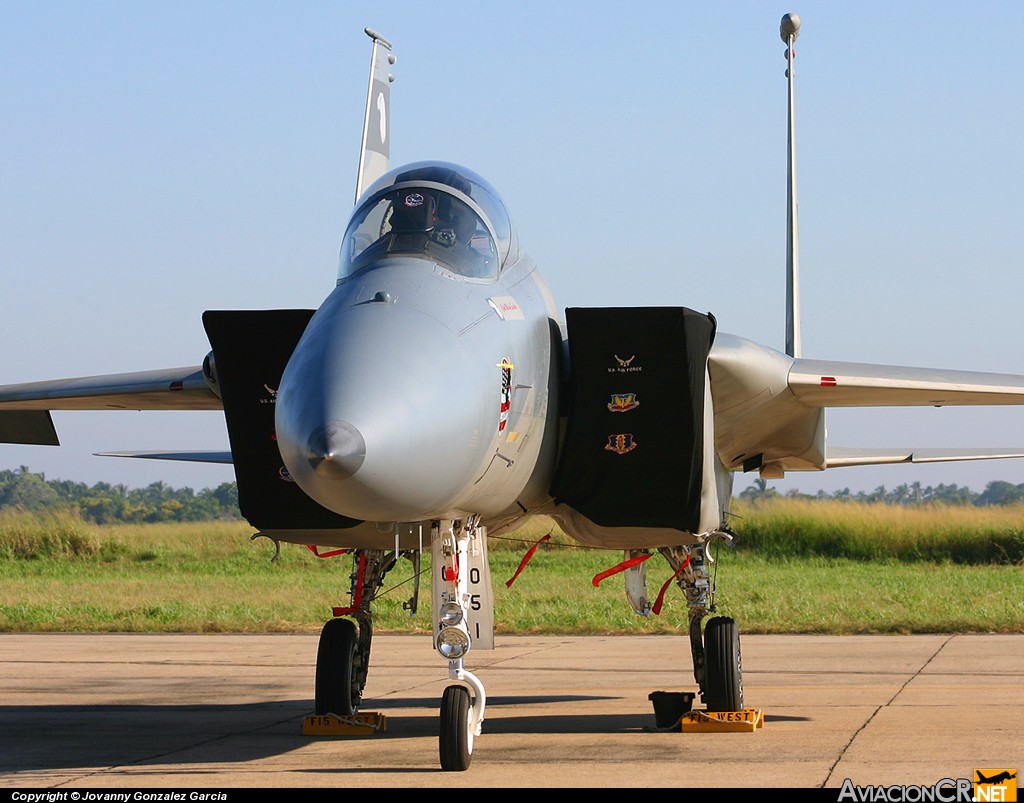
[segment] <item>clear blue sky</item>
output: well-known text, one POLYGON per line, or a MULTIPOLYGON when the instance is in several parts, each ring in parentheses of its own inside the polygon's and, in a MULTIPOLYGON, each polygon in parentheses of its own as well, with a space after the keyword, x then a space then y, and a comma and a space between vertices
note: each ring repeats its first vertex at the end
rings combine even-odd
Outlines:
MULTIPOLYGON (((801 15, 796 79, 804 355, 808 357, 1024 373, 1024 169, 1024 4, 1017 2, 805 2, 789 7, 765 3, 403 2, 0 2, 0 298, 0 382, 11 382, 199 364, 209 348, 199 317, 205 309, 316 307, 334 285, 338 247, 353 194, 372 27, 394 42, 393 163, 436 157, 462 163, 488 178, 500 190, 561 306, 683 305, 715 313, 721 329, 782 349, 784 334, 786 83, 779 20, 786 11, 801 15)), ((201 488, 234 479, 230 468, 92 457, 99 450, 227 447, 220 413, 55 413, 62 448, 0 446, 0 468, 25 465, 52 478, 145 485, 155 480, 201 488)), ((1024 408, 832 411, 829 441, 846 446, 1024 446, 1024 408)), ((1024 483, 1024 460, 934 466, 851 469, 791 476, 771 484, 783 491, 954 483, 980 490, 993 478, 1024 483)))

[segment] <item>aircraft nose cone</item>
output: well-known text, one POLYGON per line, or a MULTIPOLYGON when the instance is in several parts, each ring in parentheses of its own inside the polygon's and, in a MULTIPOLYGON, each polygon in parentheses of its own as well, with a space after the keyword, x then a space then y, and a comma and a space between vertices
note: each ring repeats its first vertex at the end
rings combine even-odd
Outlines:
POLYGON ((281 379, 275 410, 277 445, 288 472, 304 493, 329 510, 356 520, 386 522, 442 518, 453 512, 485 462, 490 442, 483 434, 496 425, 498 389, 492 360, 474 359, 455 331, 432 315, 410 306, 381 302, 349 304, 338 287, 338 301, 329 300, 311 320, 281 379))
POLYGON ((345 479, 353 476, 363 464, 366 454, 366 445, 363 436, 355 426, 345 421, 332 421, 326 425, 318 428, 310 435, 307 445, 308 461, 314 472, 326 478, 345 479))

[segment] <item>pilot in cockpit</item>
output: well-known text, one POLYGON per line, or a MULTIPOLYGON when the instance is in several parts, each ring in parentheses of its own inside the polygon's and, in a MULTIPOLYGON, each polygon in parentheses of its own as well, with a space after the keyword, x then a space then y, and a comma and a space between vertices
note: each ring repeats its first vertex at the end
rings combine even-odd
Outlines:
POLYGON ((387 223, 391 232, 427 232, 432 230, 435 224, 437 203, 434 194, 411 190, 402 192, 393 200, 387 218, 387 223))
POLYGON ((464 204, 450 196, 442 194, 439 200, 435 221, 434 236, 435 241, 450 246, 456 244, 469 247, 476 229, 476 217, 464 204))
POLYGON ((410 171, 399 176, 407 186, 377 195, 353 218, 343 243, 341 275, 346 275, 386 257, 421 256, 434 260, 441 267, 467 277, 488 279, 497 276, 498 260, 492 235, 472 202, 458 194, 469 195, 470 186, 457 175, 438 176, 420 171, 410 171), (456 191, 450 192, 439 186, 439 177, 456 191), (424 182, 418 186, 414 183, 418 178, 424 182))
POLYGON ((400 191, 394 199, 386 219, 389 230, 388 253, 414 252, 425 248, 427 253, 465 276, 484 276, 488 271, 488 260, 475 248, 474 239, 478 226, 476 213, 460 200, 443 192, 435 192, 425 188, 400 191))

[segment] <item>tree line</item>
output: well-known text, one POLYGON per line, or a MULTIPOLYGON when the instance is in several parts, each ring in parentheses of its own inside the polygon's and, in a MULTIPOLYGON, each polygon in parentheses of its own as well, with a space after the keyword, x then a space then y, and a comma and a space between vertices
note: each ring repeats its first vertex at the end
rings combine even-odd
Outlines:
MULTIPOLYGON (((16 470, 0 470, 0 510, 15 509, 34 511, 64 507, 77 509, 84 519, 100 524, 241 519, 238 504, 237 484, 232 482, 196 491, 189 487, 174 488, 159 480, 143 488, 130 488, 123 484, 97 483, 91 486, 84 483, 65 480, 52 480, 23 466, 16 470)), ((932 503, 981 506, 1008 505, 1024 501, 1024 484, 1016 485, 1003 481, 991 481, 980 494, 957 484, 923 486, 918 482, 901 484, 890 490, 881 485, 872 492, 852 492, 847 488, 830 493, 802 494, 797 490, 786 491, 785 497, 813 500, 834 500, 895 505, 922 505, 932 503)), ((784 496, 764 480, 758 479, 738 494, 740 498, 754 500, 784 496)))
MULTIPOLYGON (((980 506, 1009 505, 1024 501, 1024 484, 1015 485, 1005 481, 992 481, 987 484, 984 491, 978 493, 965 486, 953 484, 940 484, 936 486, 922 486, 920 482, 901 484, 890 490, 881 485, 871 492, 862 491, 854 493, 846 488, 829 493, 822 490, 814 494, 803 494, 796 490, 787 491, 785 497, 811 500, 819 499, 908 506, 935 503, 980 506)), ((766 480, 758 479, 738 495, 742 498, 752 500, 784 496, 775 489, 769 487, 766 480)))
POLYGON ((9 508, 33 511, 63 507, 77 509, 85 519, 98 524, 203 521, 222 519, 240 519, 236 482, 226 483, 196 492, 189 487, 175 489, 159 480, 143 488, 130 488, 122 484, 112 485, 103 481, 90 486, 83 483, 64 480, 47 480, 43 474, 33 473, 24 465, 16 470, 0 470, 0 510, 9 508))

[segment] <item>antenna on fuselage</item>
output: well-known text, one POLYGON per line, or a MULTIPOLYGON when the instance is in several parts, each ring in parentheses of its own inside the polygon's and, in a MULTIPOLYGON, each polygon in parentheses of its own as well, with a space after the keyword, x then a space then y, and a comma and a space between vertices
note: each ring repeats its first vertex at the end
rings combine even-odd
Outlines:
POLYGON ((786 353, 793 358, 801 357, 801 344, 799 314, 799 298, 798 211, 796 181, 795 148, 794 75, 794 44, 800 32, 800 17, 794 13, 787 13, 781 18, 780 35, 786 47, 788 94, 788 167, 787 220, 787 285, 786 308, 786 353))
POLYGON ((397 60, 391 51, 392 43, 370 28, 364 28, 365 33, 373 40, 373 44, 359 165, 356 182, 355 197, 356 203, 367 187, 389 170, 390 135, 390 84, 395 80, 389 69, 397 60))

